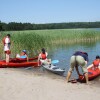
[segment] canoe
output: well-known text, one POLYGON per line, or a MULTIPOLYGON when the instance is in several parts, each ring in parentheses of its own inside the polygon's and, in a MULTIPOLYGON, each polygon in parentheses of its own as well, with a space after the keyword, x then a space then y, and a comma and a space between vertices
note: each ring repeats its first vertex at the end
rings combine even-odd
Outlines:
MULTIPOLYGON (((88 69, 88 79, 91 80, 95 79, 96 77, 100 76, 100 69, 98 68, 97 68, 92 67, 88 69)), ((80 78, 78 80, 82 82, 86 81, 85 76, 83 75, 78 77, 80 78)))
POLYGON ((6 61, 1 60, 0 63, 0 68, 14 68, 27 67, 38 67, 38 62, 37 61, 29 62, 20 62, 22 63, 16 62, 16 63, 11 61, 8 63, 4 62, 6 61))
MULTIPOLYGON (((19 63, 23 62, 27 61, 27 60, 27 58, 10 58, 11 63, 12 62, 16 62, 14 63, 19 62, 19 63)), ((39 58, 37 57, 32 57, 34 58, 29 58, 28 60, 31 61, 36 60, 39 58)))
POLYGON ((49 71, 54 73, 57 74, 62 75, 65 71, 66 70, 62 69, 55 65, 51 64, 52 65, 42 65, 42 67, 49 71))

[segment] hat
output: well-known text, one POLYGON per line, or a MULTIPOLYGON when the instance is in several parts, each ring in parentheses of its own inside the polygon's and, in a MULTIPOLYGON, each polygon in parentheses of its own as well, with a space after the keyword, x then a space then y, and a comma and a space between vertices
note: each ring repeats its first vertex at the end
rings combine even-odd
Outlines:
POLYGON ((22 50, 22 52, 26 53, 26 50, 22 50))

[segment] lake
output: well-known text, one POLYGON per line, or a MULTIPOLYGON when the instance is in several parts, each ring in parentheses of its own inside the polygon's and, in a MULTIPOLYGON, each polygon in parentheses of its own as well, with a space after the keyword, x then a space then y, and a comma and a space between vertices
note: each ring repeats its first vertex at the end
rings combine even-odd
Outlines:
MULTIPOLYGON (((100 55, 100 42, 98 41, 99 42, 89 43, 85 43, 77 44, 66 46, 59 46, 54 48, 50 48, 52 49, 47 53, 49 54, 48 58, 51 58, 53 60, 59 60, 58 66, 63 69, 63 68, 66 69, 65 75, 65 77, 70 66, 70 62, 69 64, 70 60, 70 58, 75 51, 84 51, 88 53, 89 59, 88 65, 90 65, 94 59, 95 59, 96 55, 100 55)), ((73 76, 77 76, 76 71, 72 74, 76 74, 73 76)))
POLYGON ((88 28, 90 29, 98 31, 100 31, 100 28, 88 28))
MULTIPOLYGON (((93 41, 91 42, 78 43, 71 45, 61 45, 53 47, 50 47, 50 50, 46 51, 48 52, 48 58, 51 58, 53 60, 59 60, 59 63, 57 65, 61 68, 66 70, 66 72, 64 74, 65 77, 67 74, 67 72, 70 66, 70 58, 73 54, 75 51, 82 51, 87 52, 89 56, 89 60, 88 65, 90 65, 93 61, 95 59, 96 55, 100 55, 100 41, 93 41)), ((44 75, 45 74, 47 76, 49 74, 55 75, 54 74, 47 71, 46 73, 44 72, 40 75, 44 75)), ((74 78, 77 78, 78 76, 75 70, 72 75, 74 78)), ((100 78, 99 80, 100 76, 98 79, 95 79, 95 83, 96 81, 98 85, 100 82, 100 78)), ((40 73, 42 72, 40 71, 44 71, 40 69, 43 69, 41 68, 39 69, 34 69, 34 70, 39 72, 40 73)), ((100 28, 91 28, 91 30, 95 30, 100 31, 100 28)), ((80 72, 81 72, 80 66, 79 68, 80 72)), ((53 77, 55 77, 54 75, 53 77)))

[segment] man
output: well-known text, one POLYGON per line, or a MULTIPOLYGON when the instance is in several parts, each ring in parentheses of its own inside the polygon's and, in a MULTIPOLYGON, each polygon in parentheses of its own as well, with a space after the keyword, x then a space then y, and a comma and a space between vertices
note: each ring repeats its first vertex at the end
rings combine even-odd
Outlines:
POLYGON ((74 70, 74 66, 75 67, 78 74, 79 76, 80 74, 78 68, 78 66, 82 66, 81 67, 86 79, 86 83, 88 84, 88 73, 87 66, 88 58, 88 54, 85 52, 78 51, 74 53, 70 60, 70 68, 68 72, 67 77, 66 78, 68 83, 70 76, 71 78, 72 71, 74 70))
POLYGON ((10 34, 7 34, 6 37, 3 38, 4 50, 6 58, 6 63, 9 63, 10 55, 11 54, 10 47, 11 43, 10 38, 10 34))

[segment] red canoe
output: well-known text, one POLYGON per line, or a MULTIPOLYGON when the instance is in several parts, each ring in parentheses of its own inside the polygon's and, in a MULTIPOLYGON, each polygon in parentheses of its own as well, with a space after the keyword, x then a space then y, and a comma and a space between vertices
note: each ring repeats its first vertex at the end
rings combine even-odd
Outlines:
MULTIPOLYGON (((89 80, 92 80, 97 77, 100 76, 100 69, 98 68, 97 68, 92 67, 88 69, 88 76, 89 80)), ((79 81, 84 82, 82 81, 86 81, 84 75, 83 76, 79 76, 79 81)))
MULTIPOLYGON (((16 62, 14 63, 19 62, 19 63, 27 61, 27 59, 25 58, 10 58, 11 63, 12 62, 16 62)), ((39 59, 37 58, 39 57, 35 57, 33 58, 29 58, 28 60, 31 61, 39 59)))
POLYGON ((11 62, 11 61, 8 63, 6 63, 6 62, 2 60, 1 62, 0 60, 0 68, 14 68, 27 67, 38 67, 38 62, 37 61, 29 62, 22 62, 20 63, 18 62, 14 63, 16 62, 11 62))

